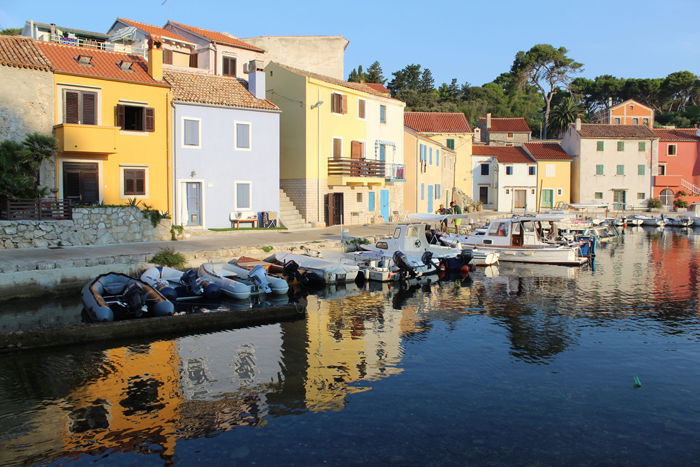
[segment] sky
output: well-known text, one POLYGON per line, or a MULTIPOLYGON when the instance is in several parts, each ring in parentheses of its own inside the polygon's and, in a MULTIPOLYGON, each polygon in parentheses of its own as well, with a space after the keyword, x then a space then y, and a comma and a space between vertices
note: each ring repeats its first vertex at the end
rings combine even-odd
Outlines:
POLYGON ((661 78, 672 72, 686 70, 700 75, 700 30, 697 26, 699 0, 604 0, 587 0, 579 2, 544 0, 502 0, 498 1, 444 0, 435 3, 423 1, 309 1, 269 0, 265 1, 155 0, 82 1, 58 2, 54 0, 0 0, 0 28, 21 27, 29 20, 106 33, 118 16, 161 26, 169 19, 208 29, 228 32, 242 38, 266 35, 341 35, 350 41, 345 57, 345 74, 358 65, 369 66, 375 59, 381 63, 386 78, 391 79, 391 73, 413 63, 432 70, 437 85, 455 78, 462 84, 482 85, 509 70, 516 53, 541 42, 567 47, 570 57, 585 65, 581 76, 592 78, 604 74, 630 78, 661 78))

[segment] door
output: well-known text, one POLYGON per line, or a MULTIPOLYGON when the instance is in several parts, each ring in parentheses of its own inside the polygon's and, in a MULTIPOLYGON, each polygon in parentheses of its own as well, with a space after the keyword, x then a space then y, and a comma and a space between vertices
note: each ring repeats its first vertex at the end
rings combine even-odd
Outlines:
POLYGON ((517 208, 524 209, 526 205, 526 190, 518 189, 517 190, 513 190, 514 192, 514 207, 517 208))
POLYGON ((479 189, 479 202, 480 202, 484 205, 490 204, 489 203, 488 197, 489 187, 487 186, 480 186, 479 189))
POLYGON ((616 210, 624 210, 626 206, 626 190, 613 190, 613 203, 614 201, 613 208, 616 210))
POLYGON ((389 190, 380 190, 380 213, 383 217, 385 221, 389 222, 389 190))
POLYGON ((202 192, 201 191, 201 182, 187 182, 185 185, 185 203, 186 219, 185 226, 202 226, 202 221, 201 210, 202 206, 201 199, 202 192))
POLYGON ((339 225, 343 223, 343 216, 344 202, 343 193, 330 193, 325 196, 325 204, 326 222, 327 226, 339 225))
POLYGON ((543 189, 542 192, 541 207, 544 208, 552 208, 553 206, 554 190, 552 189, 543 189))
POLYGON ((63 197, 79 204, 90 204, 99 202, 99 169, 97 163, 85 163, 63 162, 63 197))
POLYGON ((432 214, 433 210, 433 185, 429 183, 427 192, 428 202, 428 207, 427 212, 432 214))

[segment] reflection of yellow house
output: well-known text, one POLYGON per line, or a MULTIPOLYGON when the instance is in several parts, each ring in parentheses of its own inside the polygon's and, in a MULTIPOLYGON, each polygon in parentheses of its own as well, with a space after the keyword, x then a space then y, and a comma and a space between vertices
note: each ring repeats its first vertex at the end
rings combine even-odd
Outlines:
POLYGON ((149 52, 149 62, 136 55, 38 41, 37 45, 49 60, 54 73, 55 92, 54 129, 58 144, 56 167, 58 196, 82 203, 124 204, 133 198, 162 211, 170 211, 170 178, 168 112, 169 87, 162 79, 162 52, 157 41, 149 52))
POLYGON ((560 203, 571 203, 571 167, 572 157, 557 143, 526 143, 522 146, 537 163, 537 183, 539 196, 537 202, 538 209, 547 209, 556 207, 560 203))

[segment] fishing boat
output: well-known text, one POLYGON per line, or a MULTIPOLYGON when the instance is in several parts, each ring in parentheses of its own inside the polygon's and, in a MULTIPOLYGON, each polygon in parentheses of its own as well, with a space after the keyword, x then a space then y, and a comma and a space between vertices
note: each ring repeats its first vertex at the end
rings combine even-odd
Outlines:
POLYGON ((218 299, 221 295, 221 290, 218 285, 199 278, 197 270, 191 268, 183 272, 175 269, 163 266, 154 266, 144 271, 141 276, 141 280, 158 290, 161 294, 173 302, 178 301, 194 300, 203 298, 208 299, 218 299))
POLYGON ((120 273, 108 273, 99 276, 85 285, 81 292, 81 297, 87 319, 93 322, 100 322, 158 316, 166 316, 174 314, 174 305, 156 289, 142 281, 120 273))
POLYGON ((266 293, 271 293, 277 295, 286 295, 290 287, 285 279, 269 274, 266 268, 261 265, 256 265, 252 267, 248 267, 238 264, 237 259, 233 259, 227 264, 225 270, 231 271, 244 280, 248 280, 257 283, 261 289, 266 293))
POLYGON ((221 263, 203 263, 198 270, 198 275, 200 279, 205 280, 218 285, 223 293, 234 299, 244 300, 248 298, 253 294, 261 294, 265 293, 259 286, 251 281, 243 279, 227 267, 227 263, 219 262, 221 263))
POLYGON ((302 270, 316 274, 326 284, 354 282, 359 272, 359 266, 352 264, 344 264, 319 258, 315 258, 308 256, 295 254, 287 252, 281 252, 274 255, 274 260, 279 264, 286 265, 291 262, 302 270))

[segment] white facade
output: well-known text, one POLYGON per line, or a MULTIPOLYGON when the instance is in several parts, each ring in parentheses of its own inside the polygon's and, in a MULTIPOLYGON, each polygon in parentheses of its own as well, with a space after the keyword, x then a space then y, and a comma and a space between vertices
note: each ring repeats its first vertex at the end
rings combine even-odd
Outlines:
POLYGON ((499 162, 496 167, 497 193, 496 210, 500 212, 534 212, 536 209, 536 190, 537 186, 536 163, 527 164, 523 163, 503 163, 499 162))
POLYGON ((495 158, 488 156, 482 156, 472 155, 472 164, 473 188, 472 199, 476 201, 481 201, 485 209, 495 209, 497 197, 497 193, 496 189, 497 183, 497 174, 495 158), (482 174, 482 165, 488 166, 487 174, 482 174))
POLYGON ((404 140, 403 136, 404 126, 404 113, 405 103, 391 99, 387 99, 377 96, 368 96, 365 101, 365 115, 367 138, 366 158, 380 160, 382 153, 387 166, 387 178, 397 178, 399 168, 404 165, 404 140), (381 105, 385 107, 385 118, 383 124, 380 120, 381 105))

